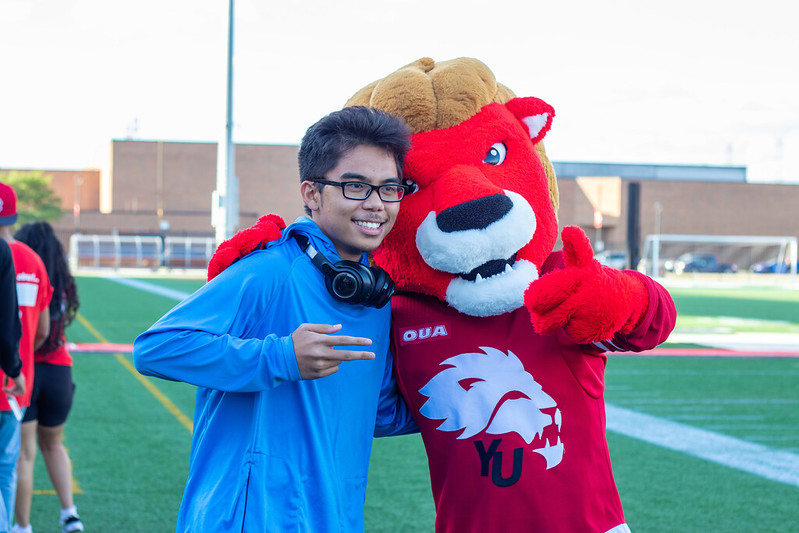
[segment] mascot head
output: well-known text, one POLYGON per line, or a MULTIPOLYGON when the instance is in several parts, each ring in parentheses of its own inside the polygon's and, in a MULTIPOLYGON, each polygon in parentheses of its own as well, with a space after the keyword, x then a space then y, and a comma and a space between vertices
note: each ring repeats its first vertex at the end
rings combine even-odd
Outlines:
POLYGON ((550 127, 555 111, 544 101, 531 97, 519 98, 497 81, 486 65, 476 59, 462 58, 437 63, 425 57, 358 91, 345 105, 363 105, 385 110, 403 118, 413 131, 412 148, 406 160, 404 174, 413 190, 403 201, 395 226, 374 255, 376 263, 388 271, 400 290, 432 295, 468 316, 488 316, 503 314, 523 306, 525 289, 534 281, 557 239, 557 186, 553 169, 541 142, 550 127))

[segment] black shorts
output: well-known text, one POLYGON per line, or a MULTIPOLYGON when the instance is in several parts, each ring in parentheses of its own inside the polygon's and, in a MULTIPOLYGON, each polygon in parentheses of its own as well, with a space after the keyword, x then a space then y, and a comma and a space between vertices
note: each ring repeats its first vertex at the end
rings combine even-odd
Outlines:
POLYGON ((71 408, 74 394, 75 386, 72 379, 70 366, 41 363, 35 363, 34 382, 30 406, 27 408, 22 423, 37 420, 41 426, 54 427, 65 423, 71 408))

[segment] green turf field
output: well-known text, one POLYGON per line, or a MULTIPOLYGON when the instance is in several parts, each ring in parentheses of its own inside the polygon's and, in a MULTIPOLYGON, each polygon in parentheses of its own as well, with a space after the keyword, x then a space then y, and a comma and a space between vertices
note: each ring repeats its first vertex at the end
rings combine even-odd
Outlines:
MULTIPOLYGON (((134 372, 129 355, 75 354, 74 377, 77 387, 74 407, 64 434, 72 458, 77 489, 76 502, 89 532, 171 532, 187 474, 194 392, 191 386, 143 377, 134 372)), ((799 451, 799 358, 712 358, 611 356, 607 371, 607 400, 610 404, 797 455, 799 451)), ((616 478, 632 531, 655 532, 684 531, 795 531, 799 513, 799 488, 610 431, 608 435, 616 478)), ((434 516, 423 447, 418 435, 375 440, 366 506, 367 532, 401 532, 432 531, 434 516)), ((799 327, 799 292, 766 290, 712 291, 677 289, 672 291, 680 316, 680 327, 749 327, 754 320, 759 331, 790 331, 799 327), (695 326, 705 318, 715 324, 695 326)), ((128 343, 177 302, 98 277, 78 277, 82 317, 68 331, 69 341, 128 343)), ((40 458, 37 464, 32 520, 36 533, 57 532, 58 505, 40 458)), ((188 293, 202 284, 202 280, 147 278, 148 282, 188 293)))
POLYGON ((677 328, 683 330, 740 331, 799 333, 799 291, 773 288, 715 289, 697 289, 671 288, 669 291, 673 298, 678 311, 677 328))

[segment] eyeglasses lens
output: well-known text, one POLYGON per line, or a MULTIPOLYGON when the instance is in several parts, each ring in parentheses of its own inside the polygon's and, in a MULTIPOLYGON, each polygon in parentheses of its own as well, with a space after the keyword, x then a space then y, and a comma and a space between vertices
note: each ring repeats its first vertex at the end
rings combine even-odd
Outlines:
POLYGON ((357 200, 362 200, 367 198, 371 193, 373 188, 377 188, 381 200, 388 202, 395 202, 401 200, 404 195, 405 190, 402 186, 388 184, 377 187, 363 183, 355 182, 349 182, 344 184, 343 191, 347 198, 357 200))

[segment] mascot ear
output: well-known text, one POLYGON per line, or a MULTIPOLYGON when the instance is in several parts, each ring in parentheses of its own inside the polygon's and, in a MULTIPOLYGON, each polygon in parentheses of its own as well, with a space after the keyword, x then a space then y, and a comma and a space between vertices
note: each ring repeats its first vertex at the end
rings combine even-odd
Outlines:
POLYGON ((505 105, 527 129, 533 144, 537 144, 543 139, 550 128, 555 113, 553 108, 544 101, 534 97, 519 97, 511 100, 505 105))

